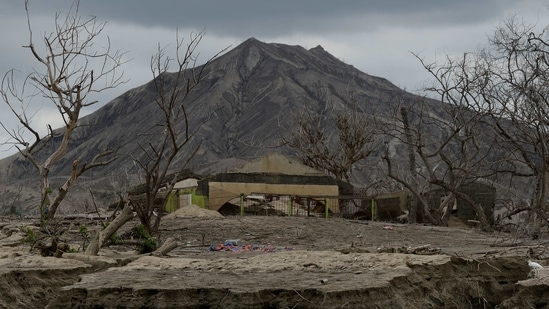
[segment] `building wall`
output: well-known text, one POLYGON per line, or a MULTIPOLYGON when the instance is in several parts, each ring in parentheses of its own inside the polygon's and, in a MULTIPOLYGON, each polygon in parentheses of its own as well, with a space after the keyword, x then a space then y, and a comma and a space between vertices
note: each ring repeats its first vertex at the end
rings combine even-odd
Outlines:
POLYGON ((179 208, 189 206, 192 204, 192 194, 188 193, 186 194, 180 194, 179 197, 179 208))
MULTIPOLYGON (((293 195, 304 196, 336 196, 340 193, 337 185, 318 185, 282 184, 258 183, 230 182, 210 182, 208 183, 209 199, 209 209, 217 210, 225 203, 229 200, 238 197, 242 194, 249 195, 253 193, 264 194, 293 195)), ((334 213, 340 213, 339 206, 336 202, 329 205, 331 211, 334 213)))

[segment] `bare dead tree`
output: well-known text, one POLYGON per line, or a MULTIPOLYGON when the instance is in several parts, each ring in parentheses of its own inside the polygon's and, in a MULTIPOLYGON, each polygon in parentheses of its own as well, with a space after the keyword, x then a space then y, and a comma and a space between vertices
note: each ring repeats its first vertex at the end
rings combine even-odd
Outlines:
POLYGON ((436 79, 437 86, 430 89, 444 97, 447 101, 462 102, 471 108, 490 116, 490 120, 485 122, 483 133, 494 132, 499 152, 506 156, 493 162, 495 175, 500 179, 506 178, 509 182, 509 187, 514 187, 530 196, 529 206, 521 206, 516 209, 509 209, 507 216, 527 211, 532 218, 541 220, 531 220, 535 230, 539 230, 539 223, 546 223, 549 216, 549 138, 549 43, 549 26, 537 32, 536 27, 525 23, 514 17, 504 21, 490 38, 487 46, 476 53, 467 54, 456 60, 448 57, 446 63, 439 65, 428 65, 423 63, 425 67, 436 79))
POLYGON ((494 174, 495 159, 490 155, 498 145, 498 141, 488 128, 491 121, 491 108, 484 100, 482 92, 487 82, 487 75, 485 70, 480 70, 478 66, 470 64, 477 62, 468 60, 468 56, 466 53, 461 59, 449 59, 443 66, 428 65, 421 61, 425 68, 436 79, 436 83, 433 87, 426 89, 440 95, 441 103, 446 104, 444 110, 450 120, 442 120, 439 125, 446 133, 447 138, 442 140, 432 153, 428 155, 420 151, 420 156, 424 163, 429 155, 438 157, 440 166, 444 172, 444 178, 429 169, 429 182, 446 190, 450 193, 441 207, 445 207, 446 211, 442 216, 442 222, 446 224, 449 217, 450 204, 455 197, 460 198, 472 206, 482 227, 487 229, 489 224, 482 206, 461 190, 462 186, 467 183, 479 181, 488 181, 494 174))
MULTIPOLYGON (((419 124, 429 118, 429 125, 440 128, 446 135, 438 137, 438 144, 428 143, 431 139, 416 129, 414 135, 416 155, 425 172, 422 176, 428 183, 445 189, 455 197, 460 198, 473 205, 481 222, 483 221, 481 207, 460 191, 460 186, 471 180, 507 182, 508 186, 526 192, 532 186, 529 207, 520 202, 514 205, 522 205, 515 210, 509 209, 508 215, 527 211, 540 222, 546 222, 549 215, 549 125, 549 26, 537 32, 536 27, 525 24, 516 18, 509 18, 503 23, 490 38, 487 46, 475 53, 467 53, 460 57, 447 57, 441 64, 428 64, 416 55, 424 67, 435 80, 434 85, 425 89, 440 96, 440 100, 453 109, 445 109, 446 117, 431 112, 416 115, 419 124), (438 175, 429 167, 437 166, 438 175), (444 119, 443 123, 436 119, 444 119), (531 181, 534 186, 527 185, 531 181)), ((405 136, 403 127, 397 134, 405 136)), ((410 184, 404 177, 400 180, 410 184)), ((442 214, 443 220, 447 214, 442 214)))
POLYGON ((350 182, 353 169, 357 167, 358 163, 370 156, 375 148, 376 139, 375 130, 375 119, 365 114, 352 96, 349 103, 343 102, 342 108, 336 110, 332 103, 331 109, 319 112, 305 105, 300 114, 295 114, 292 122, 296 125, 288 130, 288 136, 284 138, 284 143, 294 149, 301 160, 304 164, 325 172, 334 177, 336 180, 350 182))
MULTIPOLYGON (((417 145, 421 146, 419 141, 423 133, 420 126, 416 124, 413 127, 410 123, 409 116, 411 109, 400 105, 395 108, 393 117, 394 121, 385 125, 384 133, 391 138, 386 144, 385 151, 381 156, 387 167, 387 176, 401 184, 412 194, 415 205, 409 205, 415 208, 415 216, 411 217, 414 213, 413 209, 409 213, 409 223, 417 222, 417 208, 420 206, 426 218, 431 222, 438 225, 440 222, 436 217, 431 214, 431 208, 424 195, 429 186, 427 179, 423 173, 418 173, 419 166, 416 159, 417 153, 417 145), (408 154, 407 166, 399 166, 397 162, 398 156, 396 148, 400 144, 406 146, 406 151, 408 154), (399 115, 404 118, 399 120, 399 115)), ((418 108, 415 114, 420 120, 423 112, 422 108, 418 108)), ((429 160, 426 164, 430 164, 429 160)))
MULTIPOLYGON (((176 41, 176 59, 177 64, 175 73, 168 72, 173 59, 167 56, 164 48, 158 47, 158 52, 151 57, 151 71, 153 75, 155 88, 158 95, 155 100, 158 113, 162 114, 162 122, 157 124, 156 130, 141 133, 149 137, 148 142, 138 144, 142 151, 142 156, 133 155, 135 165, 140 168, 144 179, 144 183, 137 194, 124 197, 120 194, 120 202, 122 210, 104 230, 96 229, 92 231, 86 254, 96 255, 102 246, 107 244, 116 231, 129 221, 136 215, 150 238, 155 241, 155 246, 159 239, 158 230, 162 215, 171 192, 184 166, 173 167, 173 163, 178 156, 183 155, 187 157, 186 163, 194 156, 199 146, 186 152, 193 137, 199 128, 190 126, 186 104, 190 94, 199 84, 206 72, 207 67, 223 50, 207 60, 202 66, 196 66, 198 54, 196 50, 205 33, 201 32, 197 34, 192 34, 186 44, 177 34, 176 41), (177 125, 183 123, 183 130, 177 125)), ((163 255, 177 246, 176 240, 169 238, 152 254, 163 255)))
MULTIPOLYGON (((455 198, 461 198, 474 208, 478 219, 484 228, 488 228, 489 224, 482 206, 476 202, 462 190, 464 184, 486 179, 491 175, 489 155, 493 145, 493 140, 482 131, 483 120, 486 115, 474 109, 475 96, 471 93, 460 89, 463 85, 454 83, 447 79, 449 75, 435 75, 443 86, 431 89, 441 94, 441 102, 436 107, 422 102, 412 104, 407 108, 401 105, 395 113, 394 127, 388 131, 391 136, 406 147, 409 157, 414 156, 408 159, 408 173, 401 175, 397 174, 393 166, 397 164, 387 150, 383 158, 388 168, 388 176, 398 181, 408 188, 422 207, 428 220, 435 224, 447 225, 455 198), (444 189, 447 194, 443 202, 438 205, 429 205, 424 196, 425 190, 431 190, 438 187, 444 189), (408 117, 413 118, 413 123, 408 117)), ((434 69, 426 65, 427 71, 435 73, 434 69)), ((462 61, 457 63, 458 66, 463 65, 462 61)))
POLYGON ((151 69, 154 79, 154 85, 158 95, 155 100, 158 112, 162 114, 162 123, 157 124, 156 131, 145 133, 149 138, 146 144, 138 144, 143 153, 141 157, 134 156, 134 160, 141 170, 144 176, 144 193, 140 196, 131 196, 135 212, 149 235, 156 235, 164 209, 180 173, 198 150, 200 143, 193 149, 188 149, 192 139, 199 127, 190 127, 187 106, 188 97, 199 84, 205 74, 205 70, 209 63, 219 55, 222 51, 207 60, 205 64, 196 67, 196 63, 198 54, 196 50, 205 33, 201 32, 197 34, 191 34, 190 38, 186 44, 177 35, 176 54, 175 60, 177 64, 175 73, 168 73, 172 59, 166 55, 165 49, 159 47, 157 54, 151 58, 151 69), (182 166, 174 167, 173 162, 185 149, 186 163, 182 166))
MULTIPOLYGON (((416 169, 416 165, 414 144, 414 140, 411 128, 409 123, 408 116, 408 112, 405 107, 401 106, 400 110, 400 114, 404 131, 404 134, 407 146, 408 162, 408 169, 410 173, 410 187, 418 189, 418 177, 416 169)), ((415 193, 411 195, 409 210, 409 223, 413 224, 416 223, 417 217, 417 210, 418 200, 415 193)), ((388 155, 382 156, 388 162, 388 166, 391 167, 388 155)), ((390 172, 389 175, 393 175, 394 180, 394 175, 392 169, 389 169, 390 172)))
POLYGON ((85 255, 97 255, 99 251, 111 238, 117 231, 134 217, 133 212, 134 207, 131 204, 130 200, 125 201, 121 198, 120 203, 123 204, 121 212, 115 217, 109 223, 104 229, 95 228, 90 230, 90 237, 89 244, 85 251, 85 255))
POLYGON ((102 150, 89 162, 80 163, 77 159, 72 164, 72 172, 55 195, 52 190, 49 177, 50 170, 67 152, 70 138, 77 127, 82 111, 98 102, 90 100, 89 95, 117 86, 124 82, 118 69, 123 63, 123 53, 111 51, 108 39, 104 48, 99 48, 95 41, 99 39, 105 25, 97 21, 96 17, 82 20, 79 14, 79 3, 75 2, 63 19, 59 13, 55 18, 55 31, 42 37, 43 46, 39 47, 35 45, 29 12, 29 4, 26 0, 25 5, 27 15, 29 43, 25 48, 29 49, 39 68, 25 78, 20 89, 13 70, 4 75, 0 91, 3 100, 20 124, 17 128, 10 128, 2 122, 1 127, 10 135, 9 143, 18 150, 21 155, 31 162, 39 174, 41 195, 40 212, 43 219, 53 218, 59 205, 79 176, 90 169, 108 164, 115 158, 112 150, 102 150), (46 136, 41 136, 39 129, 32 124, 34 114, 28 114, 27 109, 33 97, 40 97, 54 105, 65 125, 60 130, 54 130, 48 123, 46 136), (33 90, 30 95, 27 90, 30 86, 33 90), (50 204, 50 194, 54 199, 50 204))
POLYGON ((500 120, 497 124, 496 130, 513 154, 512 161, 501 169, 517 178, 526 178, 535 179, 530 199, 530 207, 522 208, 531 214, 531 218, 540 218, 542 222, 546 222, 549 215, 549 80, 549 25, 536 32, 535 26, 529 25, 515 18, 509 18, 496 31, 489 41, 490 45, 484 50, 482 55, 491 74, 491 83, 484 90, 485 99, 497 109, 500 120))

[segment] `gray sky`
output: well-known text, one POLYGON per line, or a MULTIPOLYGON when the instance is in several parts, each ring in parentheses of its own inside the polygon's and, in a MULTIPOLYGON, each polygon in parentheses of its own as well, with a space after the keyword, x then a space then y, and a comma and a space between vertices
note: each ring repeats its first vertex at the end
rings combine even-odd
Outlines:
MULTIPOLYGON (((183 36, 205 30, 206 34, 198 49, 203 60, 226 47, 235 47, 251 36, 268 43, 274 42, 311 48, 320 45, 331 54, 366 73, 386 78, 398 86, 416 94, 430 77, 410 52, 418 53, 430 62, 440 60, 447 54, 457 55, 474 50, 487 42, 487 38, 503 19, 517 14, 528 23, 549 24, 549 17, 546 0, 375 0, 276 0, 165 0, 154 1, 134 0, 80 0, 80 14, 85 17, 93 15, 108 23, 103 32, 110 37, 114 49, 128 52, 125 59, 132 60, 123 67, 128 83, 97 96, 100 102, 93 110, 129 89, 143 84, 151 79, 150 58, 159 46, 174 46, 176 30, 183 36)), ((21 48, 28 43, 28 37, 24 1, 0 0, 0 39, 1 43, 0 71, 2 75, 12 68, 20 70, 22 74, 30 72, 35 65, 28 49, 21 48)), ((55 12, 66 13, 73 0, 30 0, 30 16, 36 35, 53 31, 55 12)), ((42 123, 49 122, 55 128, 61 124, 55 114, 37 99, 33 108, 42 108, 42 112, 34 120, 39 127, 46 127, 42 123)), ((6 106, 0 104, 0 121, 12 126, 6 106)), ((4 135, 0 131, 0 142, 5 140, 4 135)), ((0 151, 0 158, 8 154, 0 151)))

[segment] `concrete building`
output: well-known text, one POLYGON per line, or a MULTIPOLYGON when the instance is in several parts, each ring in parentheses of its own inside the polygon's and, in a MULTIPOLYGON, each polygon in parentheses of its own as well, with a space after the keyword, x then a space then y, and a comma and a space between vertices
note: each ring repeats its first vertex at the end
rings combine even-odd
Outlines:
MULTIPOLYGON (((224 173, 209 177, 198 181, 198 188, 197 193, 208 197, 208 209, 218 210, 226 203, 237 198, 250 196, 255 197, 275 196, 298 197, 318 200, 323 197, 336 197, 344 192, 352 192, 352 186, 340 184, 334 179, 317 170, 277 153, 274 153, 250 162, 224 173)), ((336 198, 335 202, 329 203, 329 211, 333 213, 340 213, 339 206, 336 198)), ((292 197, 289 202, 292 203, 292 197)))

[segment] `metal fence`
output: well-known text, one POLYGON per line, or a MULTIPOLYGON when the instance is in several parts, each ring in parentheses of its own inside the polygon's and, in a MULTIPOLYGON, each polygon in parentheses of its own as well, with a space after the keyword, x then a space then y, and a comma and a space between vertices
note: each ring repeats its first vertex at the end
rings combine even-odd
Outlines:
POLYGON ((261 194, 244 195, 230 200, 219 209, 219 212, 226 216, 232 215, 247 216, 300 216, 323 217, 327 218, 334 217, 340 217, 369 220, 378 218, 378 205, 375 200, 352 196, 306 196, 284 195, 261 194))
MULTIPOLYGON (((340 217, 352 219, 360 219, 390 222, 391 221, 405 221, 410 202, 410 193, 406 191, 401 191, 369 197, 361 196, 301 196, 279 194, 279 195, 256 193, 248 195, 242 195, 228 201, 218 211, 224 215, 257 216, 309 216, 330 218, 331 217, 340 217)), ((493 218, 495 191, 485 192, 482 187, 478 192, 474 192, 473 198, 485 207, 486 217, 493 218)), ((476 214, 470 205, 458 199, 456 214, 462 221, 476 219, 476 214)), ((427 196, 433 205, 440 205, 441 195, 445 192, 432 191, 427 196)), ((422 209, 418 209, 418 222, 423 222, 422 209)))

